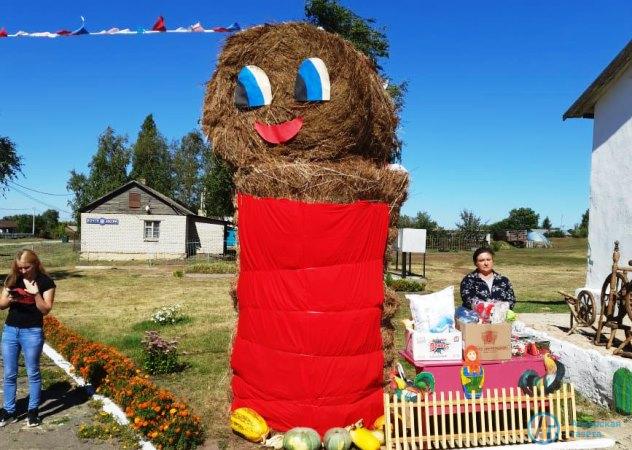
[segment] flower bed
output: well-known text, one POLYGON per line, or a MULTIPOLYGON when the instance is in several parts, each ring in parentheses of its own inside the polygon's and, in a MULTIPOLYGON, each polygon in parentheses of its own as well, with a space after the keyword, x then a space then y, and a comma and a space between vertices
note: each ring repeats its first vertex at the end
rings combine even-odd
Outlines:
POLYGON ((128 358, 112 347, 89 341, 80 336, 51 316, 46 316, 44 328, 47 342, 68 360, 79 374, 95 388, 97 392, 110 398, 123 408, 133 427, 144 435, 160 449, 193 449, 203 441, 203 431, 198 417, 192 415, 186 404, 177 400, 171 392, 159 388, 128 358))

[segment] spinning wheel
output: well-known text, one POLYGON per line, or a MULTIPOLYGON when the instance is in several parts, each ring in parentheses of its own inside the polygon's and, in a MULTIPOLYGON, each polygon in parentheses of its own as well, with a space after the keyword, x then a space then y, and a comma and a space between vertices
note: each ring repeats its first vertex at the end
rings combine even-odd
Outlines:
POLYGON ((601 314, 604 315, 607 321, 612 321, 621 322, 626 313, 626 309, 624 305, 627 298, 629 298, 628 287, 628 283, 626 278, 622 273, 616 272, 616 280, 613 284, 612 280, 613 274, 608 275, 604 281, 602 287, 600 299, 601 301, 601 314), (611 293, 612 284, 616 285, 614 291, 611 293))
POLYGON ((592 293, 583 289, 579 294, 577 300, 575 307, 576 318, 580 326, 586 326, 584 327, 592 326, 596 318, 596 307, 594 297, 592 293))
POLYGON ((627 314, 632 320, 632 307, 631 303, 632 291, 632 282, 628 283, 627 273, 632 271, 632 265, 624 266, 620 267, 618 264, 620 256, 619 249, 619 242, 615 241, 613 256, 612 272, 606 278, 602 286, 600 299, 601 301, 600 316, 597 330, 594 341, 594 345, 605 345, 600 342, 604 326, 611 330, 605 347, 609 349, 612 345, 617 330, 623 330, 625 334, 625 339, 613 353, 628 357, 632 357, 632 353, 624 351, 625 346, 632 342, 632 331, 630 325, 624 325, 623 320, 627 314))

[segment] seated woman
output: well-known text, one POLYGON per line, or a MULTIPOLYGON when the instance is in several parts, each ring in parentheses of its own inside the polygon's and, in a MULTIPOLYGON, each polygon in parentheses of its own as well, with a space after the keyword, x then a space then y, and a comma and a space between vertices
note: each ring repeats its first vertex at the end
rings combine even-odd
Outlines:
POLYGON ((514 307, 516 300, 512 286, 508 278, 499 274, 493 270, 493 250, 490 248, 483 247, 476 250, 473 255, 473 261, 477 269, 466 275, 461 282, 460 289, 463 307, 473 309, 473 304, 476 300, 487 301, 499 301, 508 302, 511 310, 514 307))

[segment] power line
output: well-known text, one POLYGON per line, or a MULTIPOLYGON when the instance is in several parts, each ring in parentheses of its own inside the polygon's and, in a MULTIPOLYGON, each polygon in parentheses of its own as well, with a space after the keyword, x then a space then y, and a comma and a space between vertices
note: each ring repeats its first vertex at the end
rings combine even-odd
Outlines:
POLYGON ((13 186, 13 190, 32 200, 37 202, 49 208, 63 212, 67 214, 72 215, 73 214, 69 212, 57 207, 57 206, 52 205, 38 199, 25 192, 21 191, 21 190, 14 187, 13 186))
POLYGON ((27 210, 30 211, 33 209, 31 208, 0 208, 0 210, 5 211, 23 211, 27 210))
POLYGON ((49 193, 30 188, 21 185, 15 182, 9 182, 9 184, 12 184, 20 187, 21 188, 31 191, 41 194, 53 196, 70 196, 74 194, 59 194, 49 193))

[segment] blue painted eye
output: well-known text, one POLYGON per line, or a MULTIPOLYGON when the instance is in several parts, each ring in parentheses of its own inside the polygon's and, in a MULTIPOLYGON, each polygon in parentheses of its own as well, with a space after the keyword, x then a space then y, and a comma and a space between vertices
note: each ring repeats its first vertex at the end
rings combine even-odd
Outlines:
POLYGON ((323 61, 319 58, 307 58, 300 64, 295 84, 295 98, 299 101, 326 101, 330 100, 330 83, 328 71, 323 61))
POLYGON ((242 68, 238 74, 236 91, 235 92, 235 105, 242 108, 251 108, 270 105, 272 99, 271 86, 267 75, 262 69, 256 66, 250 65, 242 68))

